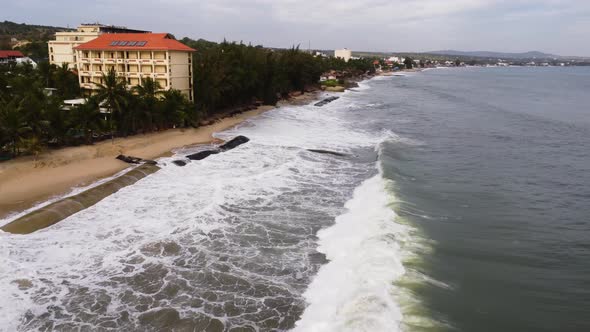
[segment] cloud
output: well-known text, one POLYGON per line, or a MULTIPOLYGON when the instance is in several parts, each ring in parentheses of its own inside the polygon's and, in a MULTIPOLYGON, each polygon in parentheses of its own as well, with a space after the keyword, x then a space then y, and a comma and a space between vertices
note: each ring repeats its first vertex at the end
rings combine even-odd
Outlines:
POLYGON ((456 48, 470 50, 524 51, 534 49, 557 53, 590 55, 590 45, 578 41, 590 16, 590 1, 586 0, 208 0, 204 1, 184 0, 151 1, 139 0, 98 0, 82 4, 72 0, 57 0, 50 3, 39 0, 23 0, 4 4, 5 19, 31 23, 75 26, 81 22, 100 22, 152 30, 171 32, 178 37, 186 36, 215 40, 228 39, 282 47, 311 42, 312 47, 327 49, 346 46, 358 50, 422 51, 426 50, 456 48))

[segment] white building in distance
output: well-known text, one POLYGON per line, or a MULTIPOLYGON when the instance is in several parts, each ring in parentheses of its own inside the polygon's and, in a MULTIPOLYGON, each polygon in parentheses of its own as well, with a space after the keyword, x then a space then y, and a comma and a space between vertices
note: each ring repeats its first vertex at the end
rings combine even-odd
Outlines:
POLYGON ((340 58, 347 62, 351 59, 352 55, 352 51, 348 49, 344 48, 344 49, 335 50, 334 54, 336 58, 340 58))

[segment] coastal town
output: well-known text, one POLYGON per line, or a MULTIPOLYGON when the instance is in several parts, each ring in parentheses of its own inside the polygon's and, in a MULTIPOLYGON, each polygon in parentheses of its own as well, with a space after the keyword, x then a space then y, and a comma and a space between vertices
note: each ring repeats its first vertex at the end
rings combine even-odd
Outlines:
MULTIPOLYGON (((357 86, 357 82, 375 75, 391 76, 401 71, 417 71, 428 68, 449 67, 533 65, 538 66, 566 66, 572 63, 525 60, 498 59, 494 62, 441 55, 376 53, 358 52, 348 49, 324 50, 278 49, 227 42, 218 43, 187 38, 178 40, 171 34, 96 23, 79 24, 76 29, 55 28, 42 32, 46 41, 26 41, 41 29, 37 27, 23 37, 2 37, 0 54, 0 160, 23 164, 36 169, 50 169, 65 162, 59 156, 61 152, 76 147, 85 148, 96 156, 113 158, 121 154, 140 154, 146 158, 154 158, 174 148, 195 140, 184 130, 199 128, 198 141, 207 141, 213 132, 282 103, 311 103, 320 91, 338 93, 357 86), (132 137, 141 134, 160 135, 158 140, 166 142, 164 132, 175 137, 154 151, 135 151, 132 137)), ((110 175, 126 166, 109 160, 109 167, 99 169, 94 176, 84 174, 67 182, 62 191, 84 180, 110 175)), ((0 206, 0 216, 28 206, 48 195, 51 190, 23 204, 5 203, 11 200, 20 202, 18 194, 4 200, 4 206, 0 206)), ((19 168, 5 162, 0 167, 11 170, 1 173, 7 179, 18 179, 11 173, 19 168)), ((23 193, 28 190, 18 181, 13 184, 23 193)), ((23 25, 12 25, 12 29, 23 29, 23 25)))
POLYGON ((265 105, 274 105, 279 101, 318 90, 340 92, 355 85, 354 81, 368 76, 392 71, 413 68, 414 62, 399 64, 386 59, 379 60, 374 57, 353 57, 350 49, 336 50, 329 57, 320 52, 304 51, 294 47, 290 50, 277 50, 225 42, 220 44, 185 38, 179 41, 171 34, 96 23, 80 24, 77 28, 54 32, 46 43, 46 58, 23 54, 29 44, 25 41, 11 38, 9 44, 20 50, 11 49, 0 52, 2 115, 0 158, 5 160, 24 155, 36 156, 49 149, 95 143, 106 139, 164 130, 169 128, 198 127, 224 117, 265 105), (210 65, 221 60, 228 64, 218 69, 210 65), (257 53, 268 59, 258 64, 257 53), (261 80, 260 73, 266 72, 268 83, 261 80), (236 73, 248 70, 247 77, 239 77, 236 73))

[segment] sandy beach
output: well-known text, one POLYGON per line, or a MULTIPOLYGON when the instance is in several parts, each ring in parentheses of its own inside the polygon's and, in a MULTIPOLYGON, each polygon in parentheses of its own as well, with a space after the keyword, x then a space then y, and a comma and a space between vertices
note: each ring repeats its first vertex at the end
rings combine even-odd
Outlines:
MULTIPOLYGON (((38 156, 37 160, 33 157, 23 157, 0 163, 0 218, 4 218, 32 207, 53 197, 67 194, 72 188, 87 185, 103 178, 111 176, 129 167, 129 165, 114 158, 120 154, 130 155, 147 159, 154 159, 170 154, 173 149, 189 145, 209 143, 213 141, 213 134, 235 126, 248 119, 275 108, 271 106, 261 106, 256 109, 218 120, 213 124, 196 128, 173 129, 160 132, 115 139, 113 143, 109 140, 86 146, 72 147, 48 151, 38 156)), ((295 97, 288 101, 283 101, 278 105, 305 104, 317 98, 315 92, 295 97)))

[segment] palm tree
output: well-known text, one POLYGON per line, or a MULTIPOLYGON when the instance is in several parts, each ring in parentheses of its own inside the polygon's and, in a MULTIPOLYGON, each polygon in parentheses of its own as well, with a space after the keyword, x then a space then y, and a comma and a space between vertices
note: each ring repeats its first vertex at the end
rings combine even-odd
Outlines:
POLYGON ((112 67, 106 74, 103 73, 102 77, 103 83, 98 85, 99 89, 96 96, 100 103, 102 105, 106 106, 109 114, 110 130, 114 140, 114 122, 115 118, 120 119, 127 102, 127 94, 124 79, 117 77, 115 71, 112 67))
POLYGON ((153 130, 153 125, 155 114, 156 105, 158 101, 158 97, 161 93, 160 91, 161 87, 159 83, 151 78, 147 77, 141 79, 141 85, 134 86, 133 90, 140 98, 147 120, 149 130, 153 130))
POLYGON ((65 142, 68 131, 71 127, 72 120, 67 111, 62 109, 61 104, 61 100, 54 96, 52 97, 45 98, 43 105, 43 113, 42 115, 44 127, 43 133, 49 141, 54 141, 60 145, 65 142))
POLYGON ((102 115, 99 110, 99 102, 95 96, 88 98, 86 103, 78 105, 72 110, 72 115, 74 127, 85 134, 86 143, 91 143, 91 139, 93 131, 97 130, 102 129, 102 115))
POLYGON ((57 88, 60 95, 65 99, 72 98, 79 94, 79 85, 77 75, 72 72, 69 67, 67 63, 63 63, 61 67, 55 67, 53 75, 54 76, 55 88, 57 88))
POLYGON ((192 108, 189 108, 189 103, 184 94, 180 90, 171 89, 162 93, 163 97, 160 104, 159 111, 161 113, 160 117, 164 120, 165 125, 168 127, 179 125, 184 125, 188 123, 198 123, 198 117, 194 114, 191 113, 192 108))
POLYGON ((13 99, 7 103, 0 101, 0 132, 8 141, 12 148, 13 155, 18 155, 19 151, 18 146, 21 140, 30 129, 27 125, 20 108, 20 104, 17 99, 13 99))

